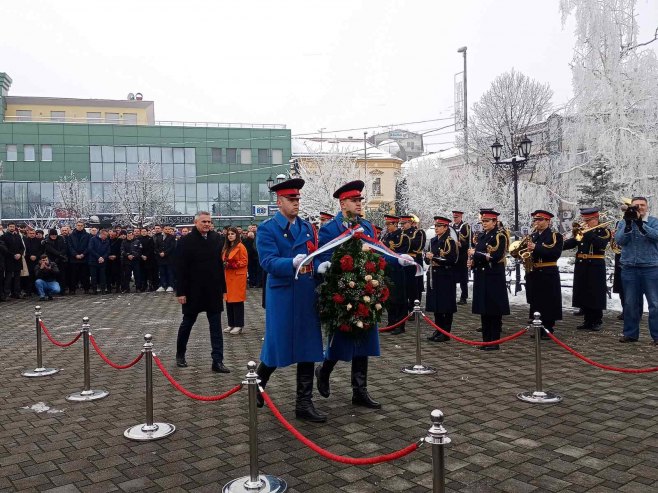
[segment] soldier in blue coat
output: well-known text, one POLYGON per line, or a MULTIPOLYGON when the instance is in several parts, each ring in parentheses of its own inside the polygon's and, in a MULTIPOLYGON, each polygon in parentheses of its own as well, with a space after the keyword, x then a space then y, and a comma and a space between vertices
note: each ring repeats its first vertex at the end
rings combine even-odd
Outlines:
MULTIPOLYGON (((313 422, 325 422, 328 417, 314 408, 312 398, 314 363, 323 360, 322 336, 317 309, 317 295, 312 263, 302 268, 296 280, 295 271, 305 257, 317 247, 316 231, 310 223, 298 217, 299 210, 300 190, 304 184, 303 179, 291 179, 270 187, 271 191, 276 192, 278 211, 273 218, 262 223, 256 236, 256 243, 261 267, 267 274, 265 289, 266 329, 257 372, 264 388, 275 369, 297 363, 297 395, 295 412, 297 418, 313 422)), ((258 406, 263 405, 262 397, 258 394, 258 406)))
MULTIPOLYGON (((340 332, 336 332, 328 343, 323 364, 316 369, 317 385, 319 393, 324 397, 329 397, 330 393, 329 378, 332 371, 339 360, 352 362, 351 375, 353 394, 352 403, 370 408, 381 409, 381 404, 370 397, 367 390, 368 356, 379 356, 380 352, 378 331, 376 326, 370 330, 365 338, 357 343, 348 336, 340 332)), ((374 227, 366 220, 361 218, 364 182, 359 180, 347 183, 335 191, 333 196, 340 201, 341 212, 319 230, 319 246, 321 247, 351 227, 350 220, 356 220, 363 229, 365 234, 374 238, 374 227)), ((332 251, 315 257, 318 273, 322 274, 329 268, 332 251)), ((413 260, 409 258, 408 262, 413 265, 413 260)))

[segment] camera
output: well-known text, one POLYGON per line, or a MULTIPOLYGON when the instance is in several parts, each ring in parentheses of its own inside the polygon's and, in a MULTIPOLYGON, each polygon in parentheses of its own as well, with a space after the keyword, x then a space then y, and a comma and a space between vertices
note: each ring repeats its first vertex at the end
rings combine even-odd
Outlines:
POLYGON ((634 220, 639 218, 640 216, 638 206, 628 206, 625 212, 624 213, 624 219, 627 220, 634 220))

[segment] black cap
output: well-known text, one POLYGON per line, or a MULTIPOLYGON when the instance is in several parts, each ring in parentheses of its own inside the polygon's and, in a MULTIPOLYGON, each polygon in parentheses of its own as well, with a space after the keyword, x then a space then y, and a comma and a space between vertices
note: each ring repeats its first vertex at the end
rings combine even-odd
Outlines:
POLYGON ((299 192, 303 187, 305 183, 304 179, 298 178, 293 178, 274 185, 269 190, 277 193, 277 196, 283 196, 289 198, 300 198, 300 194, 299 192))
POLYGON ((531 213, 532 218, 533 217, 538 216, 538 217, 542 217, 548 219, 550 219, 554 217, 554 216, 555 215, 548 211, 544 210, 536 210, 531 213))
POLYGON ((57 236, 58 234, 57 230, 54 228, 53 228, 49 230, 49 236, 57 236))
POLYGON ((400 218, 400 217, 394 215, 386 214, 388 215, 384 215, 384 219, 385 223, 389 223, 396 224, 399 222, 400 218))
POLYGON ((480 210, 480 215, 486 218, 486 217, 491 218, 497 219, 497 218, 500 214, 500 213, 491 208, 483 208, 481 209, 480 210))
POLYGON ((443 225, 447 226, 449 225, 451 221, 447 218, 443 216, 434 216, 434 218, 435 226, 439 225, 443 225))
POLYGON ((340 187, 334 192, 333 197, 339 200, 349 198, 363 198, 361 194, 365 184, 362 180, 355 180, 350 182, 349 182, 340 187))
POLYGON ((601 210, 597 207, 591 207, 587 208, 580 208, 580 214, 583 216, 589 216, 598 214, 601 210))

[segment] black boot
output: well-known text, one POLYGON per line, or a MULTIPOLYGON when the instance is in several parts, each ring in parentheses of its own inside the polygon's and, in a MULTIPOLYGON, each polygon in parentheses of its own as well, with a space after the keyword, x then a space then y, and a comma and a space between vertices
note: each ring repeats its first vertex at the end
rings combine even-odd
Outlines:
POLYGON ((365 355, 358 357, 353 357, 352 362, 352 381, 353 393, 352 404, 362 406, 373 409, 381 409, 382 405, 378 402, 373 400, 368 393, 367 388, 368 359, 365 355))
MULTIPOLYGON (((276 369, 276 367, 271 367, 266 365, 262 362, 260 362, 256 370, 256 372, 260 381, 260 386, 264 389, 269 380, 269 379, 272 374, 276 369)), ((259 390, 256 397, 258 409, 264 407, 264 400, 259 390)))
POLYGON ((330 375, 334 368, 337 363, 337 360, 325 360, 321 365, 317 367, 315 371, 315 375, 317 380, 317 389, 321 396, 328 398, 330 395, 330 386, 329 379, 330 375))
POLYGON ((297 397, 295 409, 295 414, 298 419, 316 423, 323 423, 327 421, 327 416, 318 412, 315 408, 312 401, 312 395, 314 372, 314 362, 297 363, 297 397))

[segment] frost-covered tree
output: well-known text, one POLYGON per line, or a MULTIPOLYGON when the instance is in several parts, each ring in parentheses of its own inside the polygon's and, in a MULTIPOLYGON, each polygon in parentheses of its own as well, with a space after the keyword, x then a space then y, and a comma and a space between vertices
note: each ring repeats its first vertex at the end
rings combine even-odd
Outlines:
POLYGON ((69 218, 86 218, 96 212, 96 202, 92 199, 90 189, 90 182, 85 178, 78 178, 72 170, 69 174, 62 177, 55 183, 58 199, 55 204, 60 216, 63 215, 69 218))
POLYGON ((115 176, 116 180, 113 184, 113 191, 115 202, 115 215, 124 224, 130 224, 136 227, 148 226, 159 220, 161 216, 172 212, 173 196, 173 184, 169 181, 161 179, 161 164, 150 162, 139 162, 135 173, 127 170, 122 176, 115 176))
MULTIPOLYGON (((553 92, 548 84, 543 84, 513 69, 496 77, 489 88, 473 106, 469 123, 469 143, 470 153, 481 163, 487 163, 491 155, 491 145, 497 137, 503 146, 502 152, 504 156, 516 155, 519 141, 528 127, 543 120, 551 110, 551 103, 553 92)), ((460 141, 464 136, 458 135, 458 145, 462 145, 460 141)))
POLYGON ((314 218, 322 211, 331 212, 337 210, 337 201, 333 197, 334 191, 347 182, 354 180, 363 180, 366 184, 363 194, 366 199, 363 206, 367 203, 368 189, 368 181, 366 177, 364 168, 358 164, 357 159, 353 152, 346 152, 337 144, 332 146, 330 150, 322 153, 318 153, 309 158, 299 159, 298 164, 299 176, 305 180, 305 184, 300 205, 300 214, 314 218))
POLYGON ((656 134, 658 129, 658 62, 655 51, 646 47, 658 39, 658 28, 652 39, 639 40, 637 20, 635 10, 636 0, 561 0, 560 6, 564 23, 568 17, 574 16, 576 24, 576 43, 571 67, 574 97, 567 109, 564 127, 565 169, 573 182, 581 181, 577 172, 590 168, 596 169, 600 163, 609 163, 610 179, 621 184, 617 195, 652 194, 657 185, 658 173, 656 134))
POLYGON ((580 194, 580 203, 584 205, 599 206, 602 210, 613 211, 619 207, 619 196, 620 184, 613 179, 614 173, 609 163, 605 161, 599 161, 598 163, 582 168, 581 172, 583 176, 583 181, 576 186, 580 194))
POLYGON ((30 208, 30 218, 26 222, 27 226, 36 229, 48 230, 57 226, 58 221, 55 215, 53 207, 49 205, 35 205, 30 208))

